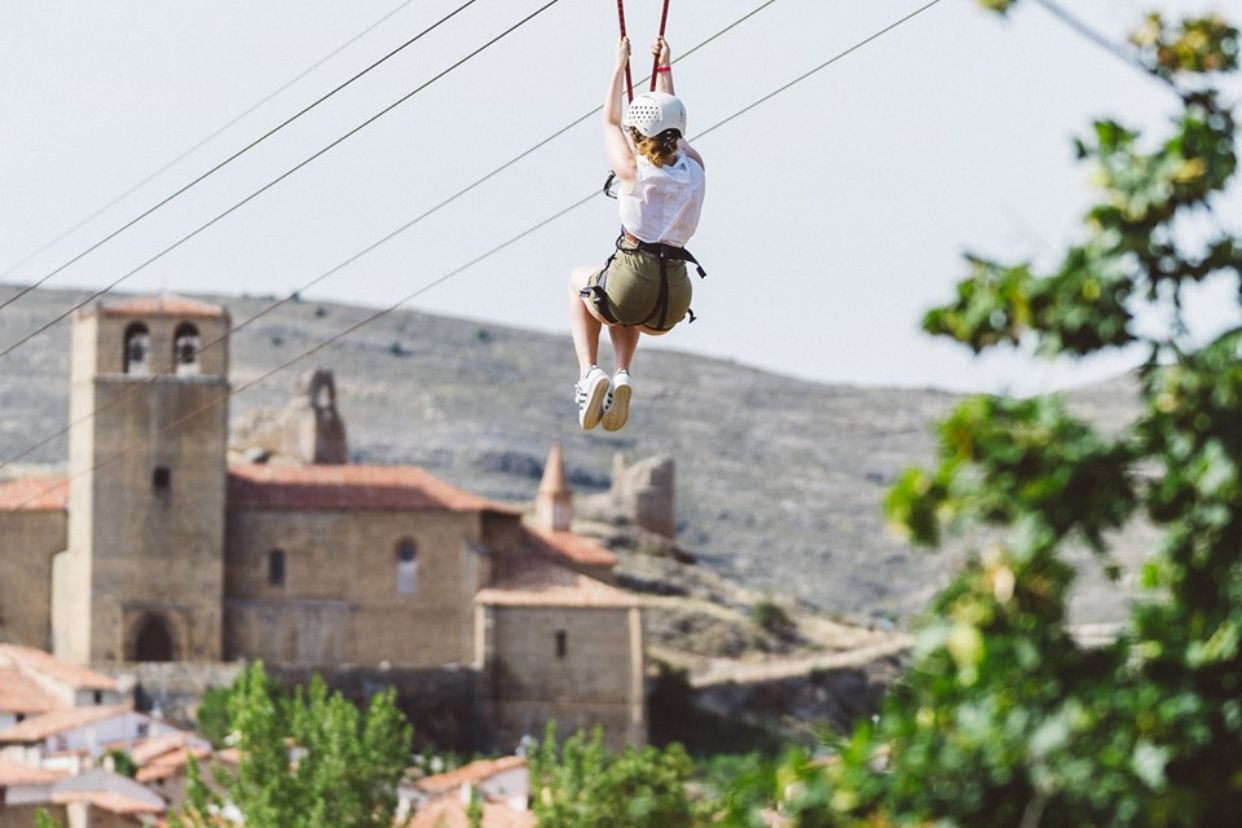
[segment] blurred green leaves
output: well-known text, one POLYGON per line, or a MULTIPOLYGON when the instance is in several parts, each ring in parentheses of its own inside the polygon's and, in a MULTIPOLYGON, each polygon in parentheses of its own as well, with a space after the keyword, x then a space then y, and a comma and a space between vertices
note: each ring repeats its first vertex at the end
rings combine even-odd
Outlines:
POLYGON ((674 743, 663 749, 626 747, 619 755, 604 748, 602 733, 598 728, 589 736, 579 731, 560 744, 556 738, 555 723, 549 722, 543 742, 530 755, 532 809, 541 828, 611 828, 624 825, 639 828, 680 828, 707 823, 707 816, 697 813, 686 789, 694 767, 681 745, 674 743))
MULTIPOLYGON (((1181 320, 1181 294, 1191 284, 1224 279, 1242 297, 1242 242, 1214 218, 1218 195, 1227 191, 1237 172, 1236 120, 1212 84, 1238 70, 1239 31, 1216 15, 1174 22, 1152 13, 1132 36, 1135 61, 1173 86, 1182 107, 1162 137, 1147 136, 1115 119, 1099 120, 1075 150, 1091 168, 1100 196, 1083 217, 1081 237, 1048 270, 973 255, 951 301, 925 315, 924 329, 979 351, 1021 345, 1049 357, 1079 358, 1138 343, 1151 355, 1138 377, 1142 411, 1128 427, 1106 434, 1071 414, 1060 398, 975 397, 965 400, 939 425, 936 465, 903 473, 884 504, 889 522, 918 545, 936 546, 949 534, 967 532, 977 550, 932 604, 917 636, 911 667, 874 722, 861 722, 848 738, 816 755, 793 754, 775 776, 771 798, 796 826, 962 825, 1171 826, 1242 825, 1242 312, 1233 307, 1238 326, 1206 342, 1192 337, 1181 320), (1134 604, 1129 625, 1113 645, 1086 650, 1072 638, 1067 622, 1067 600, 1075 575, 1063 552, 1068 543, 1094 550, 1111 576, 1118 575, 1107 556, 1110 533, 1141 517, 1163 534, 1137 579, 1146 594, 1134 604), (1180 223, 1189 218, 1216 230, 1190 245, 1180 223)), ((985 7, 1004 14, 1015 2, 980 0, 985 7)))

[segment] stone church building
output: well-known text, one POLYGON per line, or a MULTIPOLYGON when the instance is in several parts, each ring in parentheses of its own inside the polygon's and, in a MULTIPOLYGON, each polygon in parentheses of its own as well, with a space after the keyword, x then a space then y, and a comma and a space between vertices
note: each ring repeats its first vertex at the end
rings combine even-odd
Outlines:
POLYGON ((162 661, 209 663, 247 659, 303 668, 467 666, 473 668, 500 742, 511 742, 555 719, 565 729, 601 724, 613 745, 645 742, 642 624, 638 601, 610 584, 615 559, 607 550, 568 531, 572 507, 558 451, 551 457, 531 523, 512 508, 458 489, 415 467, 347 465, 331 374, 319 373, 308 392, 309 421, 278 431, 304 461, 229 462, 229 314, 221 306, 166 296, 100 303, 73 318, 68 474, 63 477, 27 477, 0 483, 0 640, 38 647, 83 666, 162 661))

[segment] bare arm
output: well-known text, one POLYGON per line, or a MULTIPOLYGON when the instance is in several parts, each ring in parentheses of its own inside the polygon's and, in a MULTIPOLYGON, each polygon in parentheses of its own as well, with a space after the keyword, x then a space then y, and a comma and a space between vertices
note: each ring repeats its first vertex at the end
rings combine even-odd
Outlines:
POLYGON ((671 95, 675 95, 671 69, 671 50, 663 37, 657 37, 652 47, 652 53, 655 58, 656 68, 656 90, 671 95))
POLYGON ((634 155, 621 125, 622 111, 622 86, 630 50, 628 38, 622 38, 617 47, 617 63, 610 80, 603 108, 603 125, 605 152, 608 164, 619 180, 627 184, 632 183, 636 175, 636 166, 634 155))
POLYGON ((697 162, 699 166, 705 170, 705 164, 702 157, 699 152, 692 147, 683 137, 678 144, 678 150, 697 162))

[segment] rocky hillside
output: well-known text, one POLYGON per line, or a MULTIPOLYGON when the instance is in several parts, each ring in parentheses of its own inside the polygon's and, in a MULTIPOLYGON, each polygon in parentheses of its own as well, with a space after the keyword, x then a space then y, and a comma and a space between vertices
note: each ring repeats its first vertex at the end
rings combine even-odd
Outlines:
MULTIPOLYGON (((637 396, 630 426, 618 435, 578 430, 570 395, 575 372, 569 338, 405 311, 381 319, 233 399, 232 418, 284 405, 298 376, 317 366, 335 370, 352 459, 360 462, 417 464, 458 485, 507 502, 532 499, 551 440, 562 439, 573 485, 587 493, 605 488, 616 451, 633 458, 665 453, 677 458, 679 544, 696 555, 701 564, 757 593, 808 604, 846 618, 907 620, 922 607, 949 573, 955 555, 913 552, 885 530, 879 508, 887 484, 907 465, 929 462, 933 443, 928 426, 954 403, 954 396, 934 390, 895 390, 806 383, 728 362, 665 351, 640 352, 636 367, 637 396)), ((67 417, 69 325, 64 321, 8 357, 0 358, 0 457, 10 457, 65 424, 67 417)), ((362 308, 297 301, 255 322, 233 337, 232 380, 248 381, 371 313, 362 308)), ((39 290, 0 312, 0 344, 8 344, 83 297, 69 291, 39 290)), ((1123 595, 1092 576, 1076 611, 1083 621, 1116 618, 1123 595)), ((1107 422, 1121 422, 1131 404, 1123 383, 1084 394, 1082 403, 1107 422)), ((270 297, 203 297, 227 304, 237 325, 270 303, 270 297)), ((48 443, 24 462, 63 464, 67 449, 63 438, 48 443)), ((1145 541, 1130 542, 1123 559, 1139 555, 1145 541)), ((12 295, 13 287, 0 287, 0 299, 12 295)))

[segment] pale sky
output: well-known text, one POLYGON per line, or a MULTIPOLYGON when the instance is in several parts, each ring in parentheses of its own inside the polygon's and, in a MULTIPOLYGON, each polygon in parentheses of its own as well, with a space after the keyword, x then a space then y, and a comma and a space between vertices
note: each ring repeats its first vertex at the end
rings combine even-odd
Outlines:
MULTIPOLYGON (((1084 383, 1118 373, 1139 358, 1135 353, 1062 366, 1013 355, 976 361, 963 349, 925 337, 917 326, 924 310, 950 298, 964 250, 1046 262, 1078 234, 1078 217, 1091 195, 1088 170, 1072 160, 1071 137, 1086 134, 1090 117, 1108 115, 1139 126, 1158 124, 1176 104, 1167 91, 1083 40, 1028 1, 1006 23, 966 0, 943 0, 938 6, 699 142, 708 166, 708 202, 692 248, 711 274, 695 287, 698 322, 646 347, 671 347, 826 382, 1028 392, 1084 383)), ((4 0, 0 44, 0 189, 0 272, 24 257, 401 4, 399 0, 183 0, 173 3, 150 0, 4 0)), ((611 0, 562 0, 531 23, 127 282, 124 290, 284 294, 316 276, 590 109, 601 101, 617 31, 611 0)), ((102 286, 292 166, 541 5, 545 0, 483 0, 235 163, 50 281, 49 286, 102 286)), ((318 286, 308 297, 382 307, 599 187, 606 170, 594 117, 442 212, 318 286)), ((693 135, 923 4, 924 0, 778 0, 739 28, 676 67, 693 135)), ((566 334, 565 281, 574 265, 603 262, 617 231, 616 203, 600 197, 532 237, 427 293, 412 304, 415 309, 566 334)), ((457 6, 461 0, 416 0, 378 28, 126 200, 8 277, 26 283, 46 273, 457 6)), ((760 4, 761 0, 673 0, 669 35, 675 56, 760 4)), ((1146 8, 1205 9, 1212 3, 1061 0, 1108 34, 1120 37, 1146 8)), ((638 78, 650 67, 645 50, 658 22, 659 0, 628 0, 638 78)), ((1192 315, 1205 331, 1236 315, 1232 288, 1220 285, 1195 302, 1192 315)), ((23 334, 0 313, 0 345, 23 334)), ((1220 212, 1237 227, 1241 201, 1236 194, 1220 212)), ((576 372, 567 343, 566 373, 576 372)))

